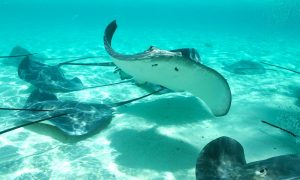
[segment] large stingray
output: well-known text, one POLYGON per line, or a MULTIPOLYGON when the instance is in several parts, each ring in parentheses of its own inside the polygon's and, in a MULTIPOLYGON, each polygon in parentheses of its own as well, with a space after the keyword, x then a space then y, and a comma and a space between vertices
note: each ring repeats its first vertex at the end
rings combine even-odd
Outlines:
MULTIPOLYGON (((74 101, 63 101, 58 99, 54 94, 37 89, 31 93, 31 94, 28 98, 24 107, 25 111, 20 112, 17 116, 29 122, 23 125, 17 126, 17 128, 36 123, 31 121, 35 119, 43 119, 36 122, 40 122, 46 120, 52 125, 54 125, 65 133, 72 136, 79 136, 92 133, 98 130, 103 128, 109 124, 114 115, 114 110, 116 107, 124 105, 141 99, 149 96, 160 91, 159 90, 137 98, 112 104, 106 104, 86 103, 74 101), (45 109, 49 112, 39 112, 39 110, 42 110, 45 109), (60 115, 65 114, 64 117, 60 115)), ((11 130, 5 130, 2 132, 8 132, 11 130)), ((12 130, 17 129, 15 128, 9 128, 12 130)))
POLYGON ((104 36, 104 45, 108 53, 113 57, 113 61, 119 68, 139 82, 148 82, 160 85, 175 91, 187 91, 200 98, 208 105, 214 115, 219 116, 225 115, 229 110, 231 102, 231 94, 229 86, 225 78, 216 71, 200 63, 200 58, 198 53, 194 48, 189 48, 170 50, 162 50, 152 46, 144 52, 132 55, 123 55, 115 51, 111 46, 111 41, 114 33, 117 27, 116 21, 112 21, 106 28, 104 36))
POLYGON ((196 170, 196 180, 219 180, 223 179, 225 180, 229 179, 244 180, 255 180, 259 179, 272 180, 292 180, 300 179, 300 155, 294 154, 278 156, 263 160, 247 163, 245 159, 244 150, 241 144, 235 140, 231 138, 223 136, 212 141, 205 146, 201 152, 199 157, 197 161, 196 170))

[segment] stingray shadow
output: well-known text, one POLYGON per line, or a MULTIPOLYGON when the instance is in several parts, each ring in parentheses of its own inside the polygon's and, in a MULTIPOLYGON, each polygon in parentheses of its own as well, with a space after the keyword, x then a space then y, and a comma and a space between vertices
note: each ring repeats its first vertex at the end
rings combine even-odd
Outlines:
POLYGON ((116 159, 117 164, 131 168, 138 169, 149 169, 159 171, 176 171, 185 169, 189 169, 194 167, 197 156, 200 151, 191 145, 180 140, 178 140, 162 135, 158 133, 153 129, 141 131, 127 129, 115 133, 109 136, 109 138, 111 141, 111 147, 115 149, 119 153, 120 153, 116 159))
POLYGON ((137 103, 126 106, 121 107, 118 109, 118 113, 130 114, 141 117, 145 119, 156 123, 162 125, 177 125, 194 122, 214 117, 210 112, 204 103, 200 102, 202 101, 197 98, 192 96, 183 96, 177 95, 175 96, 170 94, 165 96, 163 96, 159 99, 145 103, 137 103))

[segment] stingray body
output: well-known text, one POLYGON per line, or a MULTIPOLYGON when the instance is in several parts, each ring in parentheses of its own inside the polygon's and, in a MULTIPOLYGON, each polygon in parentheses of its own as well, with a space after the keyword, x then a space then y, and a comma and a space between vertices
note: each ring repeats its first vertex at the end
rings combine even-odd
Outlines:
POLYGON ((104 38, 104 43, 106 50, 113 58, 113 62, 123 71, 134 78, 138 82, 147 82, 160 85, 174 91, 187 91, 203 100, 208 106, 214 115, 219 116, 225 115, 229 110, 231 102, 231 92, 228 84, 224 77, 214 70, 201 64, 198 52, 194 48, 189 48, 170 50, 162 50, 152 46, 144 52, 132 55, 122 55, 113 50, 111 46, 111 41, 114 33, 117 27, 116 21, 112 21, 106 28, 104 38))
POLYGON ((266 69, 260 63, 247 60, 243 60, 239 61, 229 65, 226 65, 223 67, 225 70, 235 74, 243 75, 247 75, 262 74, 266 73, 266 69))
POLYGON ((2 64, 10 66, 13 66, 18 67, 20 63, 24 58, 24 56, 19 56, 22 55, 30 55, 31 53, 31 58, 34 58, 34 60, 39 62, 43 62, 42 57, 40 57, 40 56, 36 54, 33 57, 33 54, 26 49, 20 46, 15 46, 11 51, 10 56, 17 56, 12 58, 7 58, 6 60, 2 61, 2 64), (18 56, 20 57, 17 57, 18 56))
POLYGON ((26 117, 25 121, 31 121, 35 119, 41 119, 54 116, 58 114, 67 114, 67 115, 55 118, 48 121, 51 124, 55 126, 64 132, 69 135, 76 136, 84 135, 94 131, 102 128, 109 124, 113 116, 112 114, 113 110, 111 106, 103 104, 87 103, 83 103, 75 101, 63 101, 58 99, 54 94, 40 90, 34 90, 28 98, 24 107, 24 108, 29 109, 48 109, 54 111, 44 112, 34 112, 24 111, 19 113, 19 117, 26 117))
POLYGON ((20 78, 21 79, 31 84, 40 89, 51 91, 64 92, 80 90, 84 88, 84 87, 80 79, 76 77, 70 80, 65 77, 64 74, 58 65, 56 66, 50 66, 36 61, 31 59, 31 57, 27 56, 20 63, 18 69, 18 74, 20 78))
POLYGON ((269 180, 273 180, 277 179, 284 180, 292 180, 300 179, 300 155, 295 154, 278 156, 274 157, 264 160, 252 162, 247 164, 245 159, 244 150, 241 144, 235 140, 231 138, 227 137, 221 137, 212 141, 205 146, 201 152, 196 165, 196 180, 219 180, 223 179, 225 180, 229 179, 242 180, 256 180, 260 179, 269 180))
MULTIPOLYGON (((79 136, 89 134, 98 130, 100 130, 107 126, 111 121, 114 115, 114 108, 136 101, 156 93, 162 90, 162 89, 145 95, 143 96, 120 102, 112 104, 107 104, 85 103, 74 101, 63 101, 58 99, 54 94, 37 89, 38 90, 34 90, 28 98, 24 107, 24 109, 35 109, 36 111, 23 111, 18 114, 19 117, 26 117, 24 121, 29 121, 33 122, 33 119, 46 119, 50 124, 55 126, 61 130, 65 133, 72 136, 79 136), (44 109, 51 110, 47 112, 38 111, 36 110, 43 110, 44 109), (61 114, 67 114, 63 116, 54 117, 61 114)), ((17 127, 23 127, 22 125, 17 127)))

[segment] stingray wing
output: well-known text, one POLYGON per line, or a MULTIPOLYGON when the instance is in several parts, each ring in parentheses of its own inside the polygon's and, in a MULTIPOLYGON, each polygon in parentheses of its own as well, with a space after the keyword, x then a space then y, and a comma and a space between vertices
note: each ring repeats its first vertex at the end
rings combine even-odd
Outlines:
POLYGON ((142 53, 131 55, 122 55, 113 50, 111 43, 113 35, 117 27, 116 21, 112 21, 106 28, 104 38, 104 45, 107 51, 113 58, 114 63, 122 70, 134 78, 137 82, 147 82, 160 85, 175 91, 187 91, 198 97, 206 103, 215 116, 221 116, 227 114, 231 105, 231 92, 228 84, 225 78, 216 71, 200 63, 200 57, 197 51, 192 48, 187 48, 168 51, 169 50, 162 50, 152 46, 147 50, 142 53))
POLYGON ((234 179, 234 172, 238 167, 245 166, 246 162, 244 154, 244 150, 241 144, 235 140, 231 138, 223 136, 212 141, 205 146, 202 150, 197 161, 196 168, 196 180, 221 179, 234 179))

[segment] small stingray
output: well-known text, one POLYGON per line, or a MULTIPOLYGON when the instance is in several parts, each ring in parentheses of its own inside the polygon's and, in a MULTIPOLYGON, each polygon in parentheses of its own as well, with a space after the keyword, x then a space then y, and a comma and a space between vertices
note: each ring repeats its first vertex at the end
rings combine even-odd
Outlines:
POLYGON ((104 36, 104 46, 109 55, 113 57, 113 62, 123 71, 134 78, 137 82, 142 83, 146 82, 162 86, 174 91, 187 91, 198 97, 206 103, 215 116, 221 116, 227 114, 230 108, 231 102, 231 92, 228 84, 225 78, 216 71, 202 64, 201 65, 199 53, 193 48, 186 48, 171 50, 164 50, 151 46, 144 52, 132 55, 124 55, 117 52, 112 48, 111 43, 114 34, 117 27, 116 21, 112 21, 106 28, 104 36))
POLYGON ((296 154, 285 155, 273 157, 268 159, 247 163, 245 159, 244 150, 241 144, 237 141, 231 138, 223 136, 212 141, 205 146, 202 150, 197 161, 196 168, 196 180, 208 180, 231 179, 245 180, 266 179, 273 180, 278 179, 282 180, 287 179, 300 179, 300 155, 296 154))
POLYGON ((90 87, 85 87, 79 78, 76 77, 72 79, 67 79, 64 75, 60 67, 62 65, 60 64, 53 66, 47 65, 33 60, 28 56, 23 59, 19 65, 18 70, 18 74, 20 78, 21 79, 33 85, 37 88, 47 91, 60 92, 65 92, 78 91, 88 89, 101 87, 106 86, 119 84, 124 83, 130 81, 123 81, 115 83, 109 84, 90 87))
MULTIPOLYGON (((259 63, 252 61, 246 60, 242 60, 240 61, 239 61, 229 65, 226 65, 222 68, 225 69, 225 70, 235 74, 243 75, 247 75, 262 74, 266 73, 266 69, 259 63)), ((270 70, 272 69, 267 69, 270 70)))
POLYGON ((107 126, 111 121, 114 115, 114 110, 115 108, 141 99, 147 97, 162 90, 159 90, 137 98, 112 104, 107 104, 85 103, 74 101, 63 101, 58 99, 54 94, 37 89, 30 94, 23 109, 27 109, 44 110, 42 109, 53 110, 48 112, 28 111, 23 111, 18 114, 18 117, 22 118, 26 121, 31 121, 22 125, 5 130, 2 132, 8 132, 15 129, 39 122, 48 120, 50 124, 55 126, 65 133, 72 136, 80 136, 92 133, 97 130, 101 129, 107 126), (32 119, 41 119, 43 120, 33 121, 32 123, 32 119), (64 117, 60 115, 64 113, 64 117), (59 114, 60 116, 56 116, 59 114))

